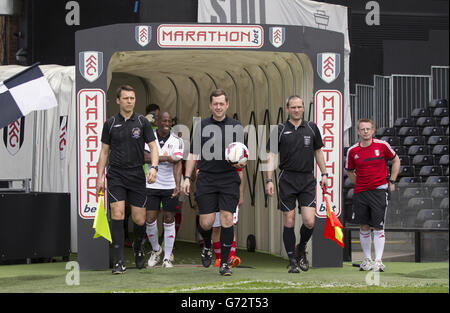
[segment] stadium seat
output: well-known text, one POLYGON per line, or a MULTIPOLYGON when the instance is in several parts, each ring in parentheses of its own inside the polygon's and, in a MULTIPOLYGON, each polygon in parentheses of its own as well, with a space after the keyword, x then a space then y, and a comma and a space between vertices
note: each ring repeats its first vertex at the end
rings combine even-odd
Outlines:
POLYGON ((399 129, 398 136, 418 136, 419 134, 419 130, 417 127, 409 126, 404 126, 399 129))
POLYGON ((400 117, 402 118, 397 118, 395 122, 394 123, 394 127, 400 128, 406 126, 415 126, 416 124, 416 119, 412 118, 408 118, 400 117))
POLYGON ((443 168, 444 175, 449 176, 449 167, 447 166, 444 170, 443 168))
POLYGON ((435 145, 432 149, 432 154, 435 155, 441 155, 448 154, 448 145, 435 145))
POLYGON ((397 155, 403 155, 407 154, 408 150, 406 147, 402 146, 391 146, 391 148, 395 151, 397 155))
POLYGON ((442 220, 428 220, 423 224, 423 228, 448 228, 448 221, 442 220))
POLYGON ((448 136, 443 136, 444 135, 440 136, 430 136, 428 139, 427 144, 430 145, 448 145, 448 136))
POLYGON ((445 135, 448 136, 449 136, 449 128, 448 126, 445 132, 445 135))
POLYGON ((409 147, 408 151, 408 155, 412 156, 420 154, 428 154, 429 151, 428 146, 422 145, 413 145, 409 147))
POLYGON ((440 117, 449 116, 448 108, 440 107, 436 108, 435 108, 433 112, 433 116, 436 117, 440 117))
POLYGON ((449 164, 449 155, 447 154, 443 155, 442 155, 439 160, 439 165, 444 166, 448 166, 449 164))
POLYGON ((426 197, 418 197, 416 198, 412 198, 408 200, 408 204, 407 205, 408 209, 413 210, 417 210, 425 208, 433 208, 433 203, 432 198, 426 197))
POLYGON ((401 142, 399 137, 391 136, 384 136, 380 138, 382 139, 381 140, 385 141, 390 144, 388 145, 394 146, 398 146, 402 143, 401 142))
POLYGON ((439 199, 439 204, 441 200, 448 197, 448 196, 448 186, 444 187, 434 187, 431 193, 431 197, 434 199, 439 199))
POLYGON ((376 129, 375 137, 380 138, 384 136, 395 136, 395 128, 383 127, 376 129))
POLYGON ((433 117, 419 117, 416 122, 416 126, 419 127, 436 126, 436 119, 433 117))
POLYGON ((407 166, 401 165, 400 167, 398 176, 401 177, 410 177, 415 176, 415 170, 414 166, 407 166))
POLYGON ((411 159, 409 155, 398 155, 398 156, 400 160, 402 165, 412 165, 411 159))
POLYGON ((421 182, 420 178, 418 177, 410 177, 406 176, 404 177, 400 177, 400 178, 397 185, 398 185, 399 188, 408 187, 419 187, 421 182))
POLYGON ((415 118, 422 117, 430 117, 432 116, 430 110, 426 108, 414 108, 411 113, 411 117, 415 118))
POLYGON ((443 210, 437 209, 427 208, 429 209, 423 209, 419 210, 417 216, 417 220, 418 224, 423 224, 425 221, 430 220, 441 220, 443 216, 442 211, 443 210))
MULTIPOLYGON (((422 145, 426 144, 424 136, 406 136, 403 141, 403 145, 407 146, 416 145, 422 145)), ((397 138, 399 137, 395 137, 393 138, 397 138)))
POLYGON ((440 135, 444 135, 444 130, 442 127, 430 126, 426 126, 428 127, 424 127, 421 134, 423 136, 431 136, 440 135))
MULTIPOLYGON (((449 197, 445 197, 447 198, 443 198, 440 203, 439 208, 443 210, 447 210, 448 211, 449 209, 449 197)), ((446 213, 448 214, 448 212, 446 213)))
POLYGON ((422 166, 421 170, 420 168, 419 176, 423 177, 432 176, 442 176, 442 167, 440 166, 428 165, 430 166, 422 166))
POLYGON ((448 182, 449 181, 447 176, 428 176, 425 182, 425 186, 431 186, 447 184, 448 182))
POLYGON ((449 126, 449 116, 445 116, 441 118, 439 125, 442 126, 449 126))
POLYGON ((417 166, 430 165, 434 165, 434 157, 431 155, 416 155, 413 157, 412 164, 413 165, 417 166))
POLYGON ((408 199, 420 197, 424 196, 424 193, 422 188, 420 187, 405 187, 401 193, 401 198, 408 199))
POLYGON ((448 103, 447 99, 434 99, 432 100, 431 100, 429 105, 427 106, 430 108, 444 107, 448 107, 448 103))

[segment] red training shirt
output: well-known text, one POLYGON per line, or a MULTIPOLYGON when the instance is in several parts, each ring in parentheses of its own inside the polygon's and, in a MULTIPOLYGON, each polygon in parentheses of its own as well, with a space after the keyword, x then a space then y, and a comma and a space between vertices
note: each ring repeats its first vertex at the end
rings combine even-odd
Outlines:
POLYGON ((345 167, 346 170, 355 170, 356 177, 356 181, 354 189, 354 194, 364 191, 376 189, 378 187, 387 183, 386 176, 387 178, 387 160, 391 160, 395 158, 396 154, 389 144, 385 141, 373 138, 371 144, 367 147, 361 147, 359 142, 348 149, 345 167))

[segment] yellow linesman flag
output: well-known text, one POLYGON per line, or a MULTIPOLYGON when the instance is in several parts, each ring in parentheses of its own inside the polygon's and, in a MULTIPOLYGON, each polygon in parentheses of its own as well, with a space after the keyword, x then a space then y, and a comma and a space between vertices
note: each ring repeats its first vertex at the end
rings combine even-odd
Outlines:
POLYGON ((104 205, 103 200, 103 194, 100 194, 99 199, 99 201, 94 221, 93 228, 95 229, 95 233, 93 238, 103 237, 109 241, 111 244, 112 240, 108 221, 106 214, 104 205))

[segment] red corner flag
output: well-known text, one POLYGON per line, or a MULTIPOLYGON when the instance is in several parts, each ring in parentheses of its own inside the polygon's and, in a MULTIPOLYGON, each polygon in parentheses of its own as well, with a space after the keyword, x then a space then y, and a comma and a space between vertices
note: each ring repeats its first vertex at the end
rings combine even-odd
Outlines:
POLYGON ((342 225, 332 209, 331 209, 330 205, 326 196, 325 197, 326 191, 324 187, 323 192, 325 198, 326 204, 327 217, 323 235, 326 238, 334 241, 343 248, 344 247, 342 225))

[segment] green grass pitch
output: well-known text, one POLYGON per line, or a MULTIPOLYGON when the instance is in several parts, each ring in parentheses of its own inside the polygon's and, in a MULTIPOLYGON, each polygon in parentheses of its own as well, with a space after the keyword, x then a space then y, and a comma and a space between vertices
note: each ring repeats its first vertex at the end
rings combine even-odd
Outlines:
MULTIPOLYGON (((252 253, 238 249, 236 254, 242 258, 241 266, 234 269, 232 277, 223 277, 219 275, 218 268, 213 267, 205 268, 200 265, 200 249, 197 244, 178 241, 174 251, 175 259, 175 268, 165 269, 160 266, 150 269, 136 270, 131 248, 125 248, 125 261, 128 271, 122 275, 112 275, 111 270, 97 271, 80 271, 79 284, 71 285, 74 280, 70 269, 66 269, 66 262, 40 263, 0 266, 0 293, 115 293, 140 292, 149 293, 318 293, 449 293, 449 262, 423 263, 401 262, 386 262, 386 273, 361 272, 350 263, 344 263, 342 268, 312 268, 308 271, 297 274, 287 274, 287 260, 268 254, 256 252, 252 253)), ((76 255, 71 255, 71 261, 76 261, 76 255)))

